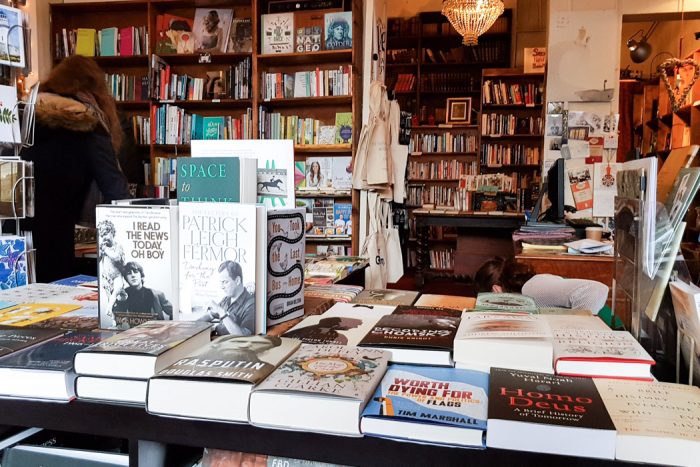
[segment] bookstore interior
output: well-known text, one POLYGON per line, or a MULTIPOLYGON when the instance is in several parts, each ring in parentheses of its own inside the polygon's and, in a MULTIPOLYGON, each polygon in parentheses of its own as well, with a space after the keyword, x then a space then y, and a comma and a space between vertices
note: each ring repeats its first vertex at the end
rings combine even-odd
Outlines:
POLYGON ((0 0, 0 466, 5 467, 113 466, 152 467, 400 465, 607 465, 611 463, 700 466, 700 48, 700 0, 422 0, 0 0))

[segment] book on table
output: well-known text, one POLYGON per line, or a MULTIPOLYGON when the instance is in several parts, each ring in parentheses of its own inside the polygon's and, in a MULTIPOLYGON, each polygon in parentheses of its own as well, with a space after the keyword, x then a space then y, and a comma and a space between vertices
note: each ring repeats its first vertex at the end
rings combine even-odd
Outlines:
POLYGON ((221 336, 202 348, 162 370, 149 380, 147 410, 153 414, 223 421, 248 422, 248 402, 251 390, 265 378, 300 345, 299 340, 272 336, 257 335, 243 337, 221 336))
POLYGON ((0 358, 21 350, 41 343, 49 339, 54 338, 64 333, 56 329, 44 329, 22 328, 0 325, 0 358))
POLYGON ((73 360, 76 352, 115 334, 112 330, 99 332, 69 332, 64 335, 53 338, 31 347, 15 352, 0 359, 0 396, 62 400, 67 401, 75 397, 74 384, 76 376, 73 367, 73 360))
POLYGON ((487 293, 479 293, 477 297, 474 311, 497 311, 518 312, 537 313, 537 307, 534 300, 530 297, 521 294, 511 293, 487 293))
POLYGON ((448 368, 391 364, 385 375, 363 413, 361 427, 364 434, 401 440, 444 445, 454 445, 470 447, 484 447, 488 401, 488 373, 448 368))
POLYGON ((210 341, 210 324, 205 322, 189 321, 150 321, 134 327, 77 352, 75 356, 75 372, 80 375, 138 379, 144 380, 210 341))
POLYGON ((95 401, 143 406, 146 400, 148 381, 145 379, 130 379, 103 377, 85 376, 78 375, 75 381, 75 394, 78 399, 95 401))
POLYGON ((308 431, 351 436, 361 436, 360 427, 361 413, 385 372, 389 355, 382 350, 333 345, 316 345, 302 344, 300 348, 251 392, 249 410, 250 422, 257 426, 287 430, 308 431))
POLYGON ((390 314, 380 318, 359 343, 359 347, 368 347, 386 350, 390 353, 390 362, 397 363, 452 366, 452 360, 451 356, 455 334, 459 325, 460 318, 452 316, 439 316, 408 314, 390 314))
POLYGON ((352 303, 375 305, 412 305, 420 293, 415 291, 409 291, 393 289, 367 289, 359 293, 354 299, 352 303))
POLYGON ((472 297, 457 296, 453 295, 431 294, 421 294, 415 303, 416 306, 441 307, 446 308, 450 308, 461 311, 465 311, 474 308, 476 300, 472 297))
POLYGON ((616 430, 593 379, 563 376, 501 368, 491 368, 486 443, 489 448, 495 448, 564 455, 608 459, 615 459, 616 430))

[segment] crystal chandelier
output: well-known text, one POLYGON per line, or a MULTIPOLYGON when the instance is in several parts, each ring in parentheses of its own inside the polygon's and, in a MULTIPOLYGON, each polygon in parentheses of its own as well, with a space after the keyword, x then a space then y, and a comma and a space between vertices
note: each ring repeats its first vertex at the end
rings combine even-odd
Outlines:
POLYGON ((487 31, 504 11, 504 3, 500 0, 443 0, 442 14, 447 17, 452 26, 463 36, 462 44, 470 46, 475 46, 478 42, 478 36, 487 31))

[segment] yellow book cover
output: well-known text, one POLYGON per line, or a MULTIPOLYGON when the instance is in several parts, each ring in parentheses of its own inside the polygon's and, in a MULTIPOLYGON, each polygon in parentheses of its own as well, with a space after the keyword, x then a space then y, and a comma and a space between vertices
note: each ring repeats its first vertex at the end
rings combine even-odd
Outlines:
POLYGON ((82 307, 76 304, 31 303, 25 303, 0 310, 0 325, 9 325, 21 327, 32 325, 47 319, 56 317, 77 309, 82 307))
POLYGON ((96 29, 77 28, 76 55, 80 55, 92 57, 95 56, 96 34, 96 29))

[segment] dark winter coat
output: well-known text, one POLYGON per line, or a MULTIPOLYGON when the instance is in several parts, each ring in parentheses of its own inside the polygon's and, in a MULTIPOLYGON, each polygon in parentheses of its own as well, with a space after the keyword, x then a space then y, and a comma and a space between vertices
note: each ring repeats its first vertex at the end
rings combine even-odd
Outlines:
POLYGON ((21 158, 34 162, 35 192, 35 214, 33 219, 27 219, 23 226, 32 230, 34 246, 36 250, 36 269, 38 282, 48 282, 73 275, 75 271, 74 264, 74 228, 79 221, 82 208, 93 179, 105 198, 105 202, 128 197, 127 180, 118 165, 109 134, 100 119, 97 110, 76 100, 54 94, 40 93, 37 101, 34 145, 22 151, 21 158))

